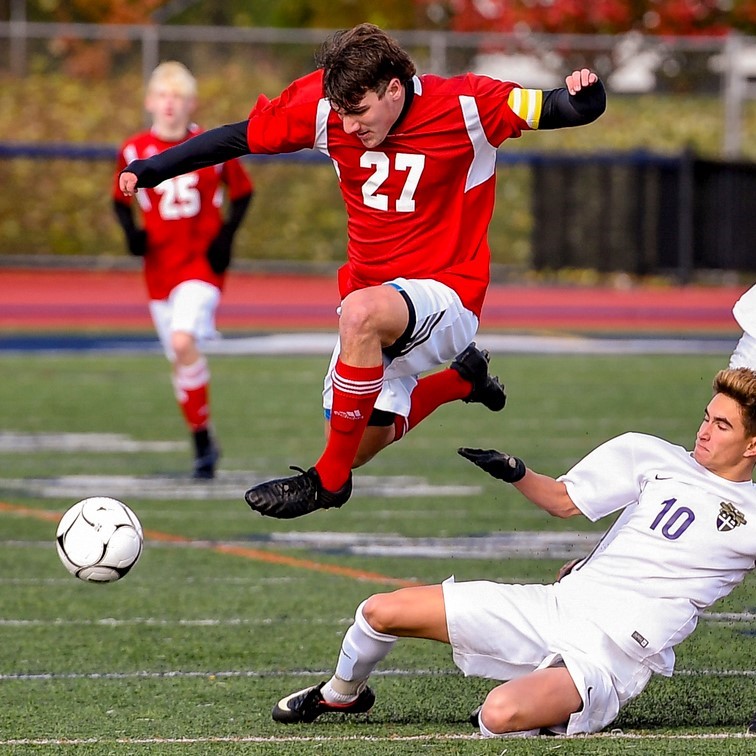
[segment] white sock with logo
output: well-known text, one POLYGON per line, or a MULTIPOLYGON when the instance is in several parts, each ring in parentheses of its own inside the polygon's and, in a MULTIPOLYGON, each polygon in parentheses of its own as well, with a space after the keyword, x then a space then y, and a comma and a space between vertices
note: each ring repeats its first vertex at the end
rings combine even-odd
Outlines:
POLYGON ((353 701, 365 686, 370 675, 377 664, 385 658, 392 648, 398 637, 376 631, 369 625, 363 614, 364 601, 356 611, 354 624, 345 633, 334 676, 325 684, 321 691, 325 700, 332 703, 347 703, 353 701))

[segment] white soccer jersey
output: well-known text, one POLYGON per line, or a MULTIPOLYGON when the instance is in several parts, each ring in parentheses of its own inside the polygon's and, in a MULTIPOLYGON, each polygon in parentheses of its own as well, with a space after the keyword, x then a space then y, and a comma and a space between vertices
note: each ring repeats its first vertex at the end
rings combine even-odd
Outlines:
POLYGON ((574 504, 592 521, 624 508, 623 512, 590 556, 556 586, 558 600, 596 623, 624 650, 663 674, 671 674, 674 663, 673 647, 693 632, 701 612, 740 583, 756 561, 756 486, 751 482, 732 483, 704 469, 685 449, 649 435, 628 433, 602 444, 561 477, 574 504))
POLYGON ((736 320, 743 330, 743 334, 736 347, 730 359, 729 368, 746 367, 756 371, 756 286, 753 286, 740 297, 733 307, 733 314, 736 320))

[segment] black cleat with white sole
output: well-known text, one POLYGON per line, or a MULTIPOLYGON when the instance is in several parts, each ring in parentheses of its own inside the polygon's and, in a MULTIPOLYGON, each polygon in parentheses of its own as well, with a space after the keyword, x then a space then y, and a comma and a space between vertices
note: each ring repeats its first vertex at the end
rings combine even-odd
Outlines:
POLYGON ((473 342, 455 358, 449 367, 459 373, 462 378, 472 384, 472 391, 463 401, 467 403, 480 403, 492 411, 499 411, 503 409, 506 403, 506 393, 504 387, 497 376, 491 376, 488 371, 490 356, 487 350, 479 350, 473 342))
POLYGON ((346 703, 332 703, 325 701, 321 692, 324 682, 315 685, 291 694, 280 700, 274 707, 272 711, 272 719, 278 722, 287 724, 312 722, 320 715, 326 713, 344 713, 349 714, 366 713, 371 709, 375 701, 375 695, 371 688, 365 687, 358 695, 354 701, 346 703))
POLYGON ((246 492, 245 499, 249 506, 262 515, 282 519, 290 519, 302 516, 320 509, 339 508, 350 498, 352 490, 351 472, 349 479, 338 491, 332 492, 323 487, 317 471, 313 466, 306 471, 293 466, 291 469, 298 470, 300 474, 266 482, 253 487, 246 492))

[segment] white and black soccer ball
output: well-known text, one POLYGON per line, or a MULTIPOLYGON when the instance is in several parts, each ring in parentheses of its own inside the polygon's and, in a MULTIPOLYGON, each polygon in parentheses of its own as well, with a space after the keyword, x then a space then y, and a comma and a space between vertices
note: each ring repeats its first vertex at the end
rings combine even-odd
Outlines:
POLYGON ((84 581, 105 583, 118 580, 127 574, 136 563, 142 553, 144 536, 142 526, 134 512, 122 502, 114 498, 97 496, 84 499, 76 503, 63 515, 57 528, 56 541, 58 554, 63 564, 72 575, 84 581))

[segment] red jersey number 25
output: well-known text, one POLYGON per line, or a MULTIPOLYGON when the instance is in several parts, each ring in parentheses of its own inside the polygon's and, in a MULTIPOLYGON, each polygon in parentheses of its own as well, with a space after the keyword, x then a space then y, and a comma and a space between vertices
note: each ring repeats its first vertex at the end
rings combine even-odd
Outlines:
POLYGON ((197 173, 190 173, 169 179, 155 187, 155 192, 160 195, 159 208, 159 215, 165 220, 175 220, 194 217, 199 213, 201 206, 200 192, 197 188, 199 177, 197 173))
MULTIPOLYGON (((380 193, 379 189, 389 176, 391 168, 391 158, 383 152, 367 151, 361 156, 360 165, 364 168, 373 168, 374 171, 362 187, 363 200, 365 205, 374 209, 389 211, 389 199, 388 195, 380 193)), ((406 178, 402 190, 394 208, 396 212, 414 212, 415 208, 414 195, 419 183, 425 164, 425 156, 421 154, 397 153, 394 157, 394 166, 395 170, 406 172, 406 178)))

